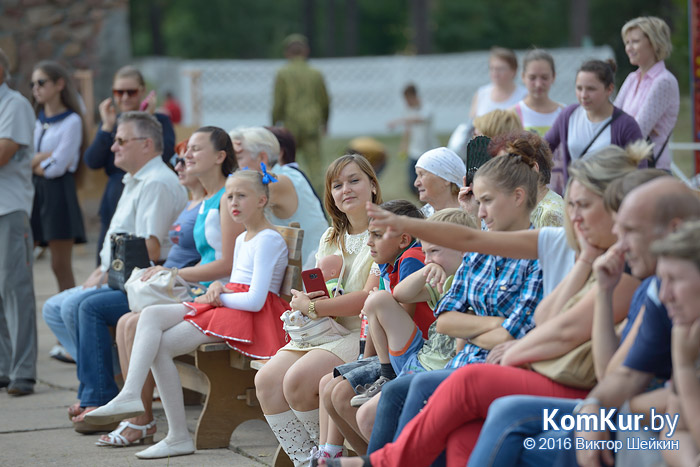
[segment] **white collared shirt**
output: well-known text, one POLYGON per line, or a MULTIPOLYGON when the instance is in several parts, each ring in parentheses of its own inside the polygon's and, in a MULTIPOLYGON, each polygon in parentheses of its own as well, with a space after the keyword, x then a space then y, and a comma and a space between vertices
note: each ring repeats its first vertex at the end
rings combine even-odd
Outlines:
POLYGON ((114 233, 127 232, 144 238, 155 237, 160 241, 161 249, 161 259, 166 256, 170 246, 168 235, 169 228, 180 213, 185 207, 187 200, 186 189, 179 184, 177 176, 162 160, 159 154, 145 164, 139 171, 132 175, 128 173, 123 177, 124 189, 106 235, 104 244, 100 253, 101 267, 103 271, 107 270, 111 261, 111 246, 110 235, 114 233))

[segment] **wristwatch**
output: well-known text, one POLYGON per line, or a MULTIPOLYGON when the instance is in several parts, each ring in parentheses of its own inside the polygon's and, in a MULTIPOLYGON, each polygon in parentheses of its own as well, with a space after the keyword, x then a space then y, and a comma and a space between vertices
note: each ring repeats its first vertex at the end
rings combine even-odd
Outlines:
POLYGON ((309 304, 307 314, 310 318, 314 320, 318 319, 318 315, 315 309, 315 302, 310 300, 309 304))

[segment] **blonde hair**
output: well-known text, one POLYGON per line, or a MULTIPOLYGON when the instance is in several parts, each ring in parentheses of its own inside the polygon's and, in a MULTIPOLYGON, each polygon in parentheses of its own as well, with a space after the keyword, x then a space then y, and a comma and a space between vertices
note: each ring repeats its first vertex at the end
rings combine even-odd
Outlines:
MULTIPOLYGON (((651 154, 653 145, 642 140, 630 144, 624 149, 615 145, 611 145, 594 152, 590 156, 575 160, 568 169, 569 177, 564 197, 565 205, 569 203, 570 184, 576 181, 598 196, 603 198, 607 187, 615 180, 637 170, 639 164, 651 154)), ((568 244, 578 253, 580 249, 573 228, 572 223, 567 210, 565 210, 564 223, 568 244)))
POLYGON ((263 183, 263 178, 262 174, 255 170, 250 170, 238 169, 227 177, 226 184, 228 188, 229 183, 236 179, 241 179, 250 182, 259 193, 264 195, 266 198, 265 207, 269 201, 269 188, 268 184, 263 183))
POLYGON ((480 167, 474 176, 475 180, 478 178, 488 178, 492 185, 496 187, 499 191, 510 194, 517 188, 520 187, 525 191, 526 199, 526 207, 530 213, 536 206, 538 190, 539 174, 535 169, 535 159, 528 154, 518 150, 509 142, 506 146, 507 155, 499 156, 493 158, 480 167))
POLYGON ((446 208, 435 212, 426 220, 437 222, 453 223, 475 229, 480 229, 480 223, 470 214, 459 208, 446 208))
POLYGON ((115 73, 114 80, 115 81, 120 78, 131 78, 137 81, 140 86, 145 87, 145 80, 141 72, 135 67, 131 65, 126 65, 121 68, 115 73))
POLYGON ((671 35, 669 26, 665 21, 657 17, 648 16, 634 18, 623 25, 621 32, 623 43, 626 35, 630 31, 636 28, 643 32, 649 40, 654 51, 655 57, 657 61, 664 60, 670 56, 672 49, 671 35))
POLYGON ((324 205, 331 219, 332 227, 333 228, 327 240, 329 244, 338 243, 344 251, 344 234, 348 231, 349 225, 349 221, 346 215, 337 207, 333 198, 332 189, 332 181, 337 178, 342 170, 351 163, 356 163, 362 172, 369 177, 370 183, 375 189, 376 193, 372 193, 371 202, 375 204, 382 204, 381 189, 375 172, 372 166, 366 158, 359 154, 347 154, 340 157, 331 163, 326 172, 325 181, 325 186, 324 205))
POLYGON ((497 109, 475 118, 474 117, 473 124, 474 128, 479 130, 482 134, 488 137, 493 138, 499 135, 517 131, 521 131, 523 127, 520 119, 514 111, 497 109))
POLYGON ((656 240, 651 247, 651 252, 658 256, 663 256, 691 261, 700 271, 700 221, 696 220, 687 221, 680 225, 676 231, 672 232, 662 239, 656 240))

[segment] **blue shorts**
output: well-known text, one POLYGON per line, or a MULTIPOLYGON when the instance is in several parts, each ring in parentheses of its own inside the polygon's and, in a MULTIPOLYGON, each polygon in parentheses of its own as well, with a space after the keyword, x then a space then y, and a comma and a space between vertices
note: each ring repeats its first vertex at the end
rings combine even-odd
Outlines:
POLYGON ((403 374, 407 374, 426 371, 424 367, 420 363, 417 358, 418 353, 425 343, 419 328, 415 327, 411 337, 403 349, 396 351, 389 350, 390 361, 395 372, 399 377, 403 374))
POLYGON ((334 377, 343 376, 350 384, 354 391, 357 386, 363 387, 366 384, 371 384, 379 378, 381 371, 381 365, 377 356, 374 356, 344 364, 334 368, 334 377))

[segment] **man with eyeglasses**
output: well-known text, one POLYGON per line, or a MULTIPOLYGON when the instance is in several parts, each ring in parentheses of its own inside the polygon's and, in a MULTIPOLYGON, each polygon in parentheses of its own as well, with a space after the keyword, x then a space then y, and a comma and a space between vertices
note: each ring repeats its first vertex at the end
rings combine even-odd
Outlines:
POLYGON ((78 396, 80 403, 68 412, 75 416, 74 421, 76 432, 99 431, 86 425, 82 418, 82 408, 98 407, 112 399, 118 392, 113 373, 112 341, 108 326, 114 326, 128 308, 126 295, 122 291, 109 288, 105 283, 111 260, 111 234, 123 232, 145 238, 149 259, 154 262, 167 255, 169 228, 186 205, 187 199, 186 189, 179 184, 177 176, 162 160, 163 141, 161 125, 155 117, 145 112, 124 112, 119 118, 112 148, 115 166, 125 171, 123 192, 111 221, 100 255, 101 263, 82 285, 62 292, 48 299, 43 308, 44 319, 64 347, 76 360, 81 385, 78 396))
POLYGON ((163 146, 162 157, 165 162, 169 162, 174 153, 175 136, 172 124, 168 116, 155 112, 156 102, 155 94, 146 95, 145 81, 139 70, 132 66, 125 66, 118 70, 114 78, 112 90, 112 96, 105 99, 98 105, 101 122, 93 141, 85 151, 84 158, 86 165, 92 169, 103 169, 109 178, 100 205, 99 211, 101 222, 101 229, 97 249, 98 256, 97 261, 99 265, 99 254, 108 228, 123 189, 122 179, 125 172, 114 164, 114 154, 111 149, 115 137, 117 118, 120 113, 139 110, 145 104, 145 110, 153 115, 161 124, 163 136, 163 146))
POLYGON ((10 89, 7 83, 10 77, 10 63, 4 52, 0 48, 0 246, 2 250, 0 254, 0 388, 7 388, 8 394, 16 397, 33 393, 36 376, 37 336, 32 268, 33 239, 29 219, 31 212, 34 193, 32 182, 31 160, 34 154, 33 147, 34 112, 29 101, 18 92, 10 89))

